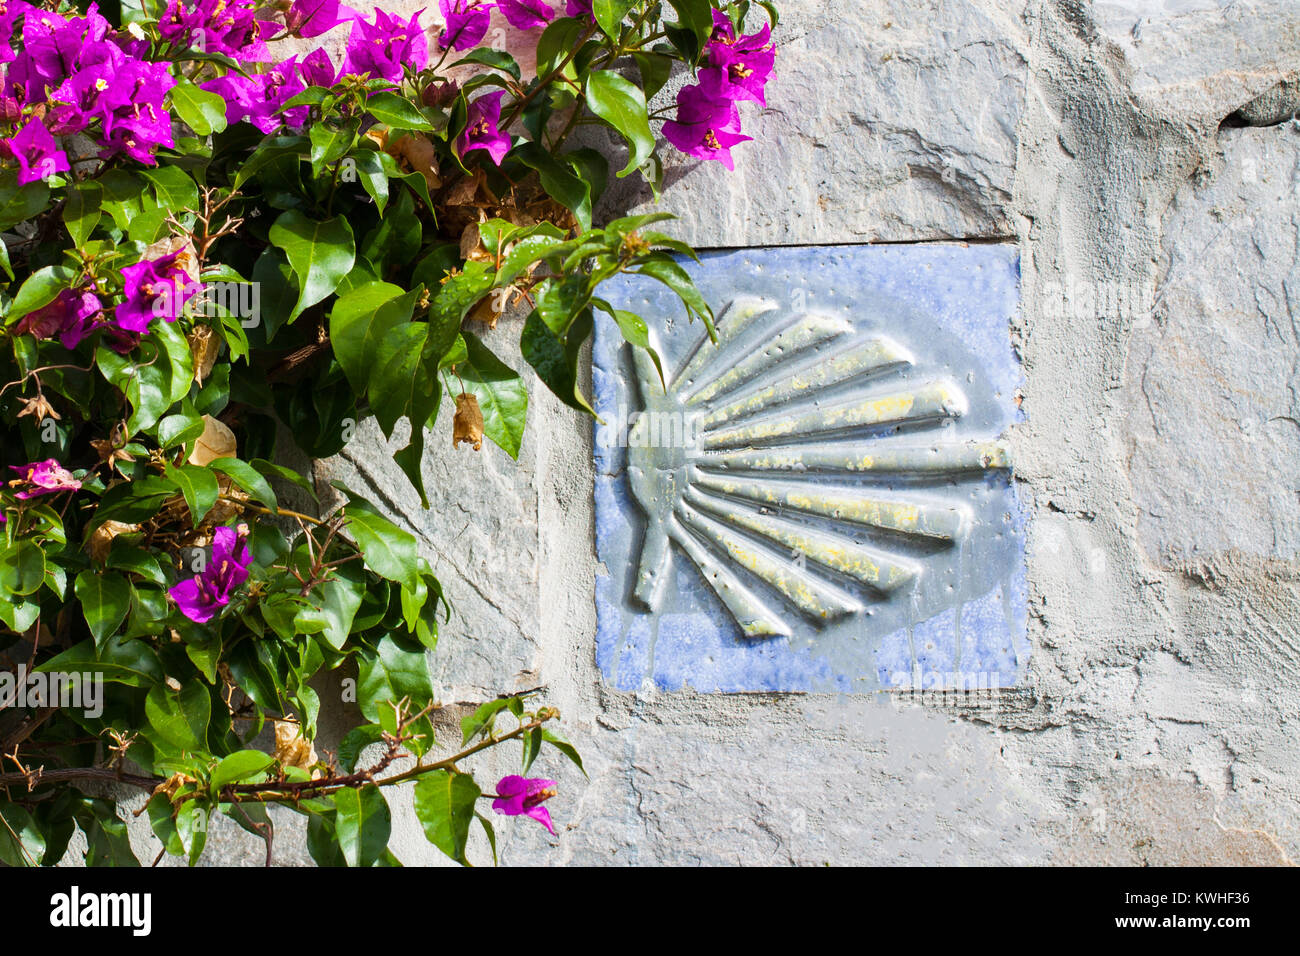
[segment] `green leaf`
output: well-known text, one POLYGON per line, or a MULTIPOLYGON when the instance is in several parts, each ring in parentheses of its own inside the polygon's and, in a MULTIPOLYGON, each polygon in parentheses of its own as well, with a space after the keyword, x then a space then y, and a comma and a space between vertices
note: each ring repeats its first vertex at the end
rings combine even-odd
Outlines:
POLYGON ((283 249, 299 282, 300 294, 289 320, 293 320, 305 309, 321 301, 334 291, 355 263, 355 239, 346 218, 337 217, 321 222, 313 221, 297 210, 288 210, 282 214, 271 227, 269 237, 273 245, 283 249))
POLYGON ((648 353, 658 373, 662 385, 666 388, 666 384, 660 356, 651 343, 647 324, 641 316, 626 310, 618 310, 602 300, 593 300, 594 303, 613 317, 625 340, 635 347, 642 349, 648 353))
POLYGON ((502 710, 508 707, 515 698, 511 697, 500 697, 480 705, 473 714, 461 719, 461 726, 463 735, 462 746, 466 745, 472 739, 481 732, 486 732, 491 726, 497 714, 502 710))
POLYGON ((522 377, 494 355, 475 335, 467 331, 463 333, 468 355, 468 364, 458 366, 457 373, 467 389, 477 400, 483 415, 484 434, 513 458, 517 458, 521 447, 528 403, 528 395, 522 377))
POLYGON ((313 502, 319 502, 315 490, 311 482, 301 474, 290 468, 261 459, 254 458, 250 463, 255 469, 264 475, 286 481, 294 485, 307 494, 313 502))
POLYGON ((388 330, 376 348, 368 385, 368 397, 377 420, 386 435, 390 436, 397 421, 404 415, 410 417, 414 436, 416 429, 421 429, 436 410, 440 389, 437 373, 438 359, 432 355, 431 334, 434 328, 429 322, 416 322, 398 325, 388 330))
POLYGON ((641 264, 635 272, 653 277, 675 292, 685 305, 688 316, 698 315, 705 320, 706 324, 712 327, 712 311, 689 275, 684 269, 665 254, 656 256, 641 264))
POLYGON ((44 551, 33 541, 26 538, 18 538, 7 545, 0 553, 0 590, 11 595, 24 595, 31 594, 38 590, 45 579, 46 566, 44 551))
POLYGON ((391 832, 391 814, 386 801, 378 786, 368 783, 359 788, 345 787, 337 791, 333 796, 337 812, 335 820, 337 839, 347 865, 353 867, 367 867, 375 865, 384 855, 391 832))
POLYGON ((337 650, 342 650, 348 639, 356 614, 362 603, 365 593, 364 582, 350 580, 340 575, 336 575, 325 582, 316 586, 309 597, 320 604, 313 607, 306 607, 297 612, 294 623, 299 633, 320 633, 329 644, 337 650))
POLYGON ((321 106, 325 100, 333 95, 329 89, 321 86, 311 86, 285 101, 279 108, 279 112, 283 113, 301 106, 321 106))
POLYGON ((111 640, 97 651, 93 640, 86 640, 35 668, 38 672, 85 672, 101 675, 104 681, 135 687, 149 686, 163 679, 163 672, 156 653, 142 640, 116 641, 111 640))
POLYGON ((439 769, 423 775, 414 787, 414 802, 416 814, 429 841, 453 860, 466 864, 465 851, 470 827, 474 819, 476 802, 481 795, 481 789, 470 775, 439 769))
POLYGON ((470 64, 478 64, 488 66, 506 73, 513 77, 517 81, 521 80, 521 71, 519 66, 512 55, 502 50, 497 50, 484 47, 476 49, 451 65, 453 67, 470 64))
POLYGON ((198 203, 198 189, 193 179, 177 166, 158 166, 139 169, 140 174, 153 185, 161 208, 172 213, 194 211, 198 203))
POLYGON ((346 506, 347 528, 364 554, 365 564, 378 575, 414 589, 418 578, 417 560, 418 556, 416 538, 408 532, 399 528, 360 499, 353 498, 346 506))
POLYGON ((198 438, 204 432, 205 424, 201 416, 191 410, 165 416, 157 423, 156 432, 160 448, 166 450, 198 438))
POLYGON ((197 527, 216 501, 220 493, 219 484, 214 474, 205 466, 185 465, 177 467, 165 462, 165 474, 181 491, 189 508, 193 525, 197 527))
POLYGON ((352 147, 356 139, 357 126, 355 122, 340 128, 335 128, 323 123, 312 126, 309 133, 310 149, 310 158, 313 174, 319 176, 325 166, 342 158, 352 147))
POLYGON ((41 864, 46 850, 45 839, 32 816, 22 807, 0 798, 0 862, 12 867, 33 867, 41 864))
POLYGON ((145 699, 145 716, 162 741, 184 751, 206 751, 206 737, 211 714, 211 699, 207 687, 201 682, 193 681, 183 685, 178 693, 161 684, 152 687, 145 699))
POLYGON ((543 189, 553 198, 572 211, 583 232, 591 228, 592 201, 591 188, 585 180, 538 143, 530 142, 517 147, 511 156, 538 172, 543 189))
MULTIPOLYGON (((371 94, 366 103, 366 110, 378 121, 390 127, 409 130, 430 132, 434 131, 434 127, 424 116, 415 105, 405 98, 392 92, 382 91, 371 94)), ((518 75, 516 66, 516 79, 518 75)))
POLYGON ((641 86, 647 99, 651 99, 666 83, 670 76, 674 58, 661 53, 634 51, 632 55, 638 66, 641 76, 641 86))
POLYGON ((106 568, 134 573, 139 575, 146 580, 162 587, 166 586, 168 582, 157 559, 138 545, 124 539, 136 536, 128 534, 117 536, 114 540, 105 564, 106 568))
POLYGON ((411 431, 409 444, 394 455, 394 459, 420 495, 422 505, 427 508, 428 502, 421 465, 425 439, 424 428, 437 411, 441 396, 441 387, 438 377, 438 360, 435 354, 438 326, 429 322, 413 322, 391 328, 379 345, 368 385, 368 398, 376 420, 389 438, 397 421, 405 415, 410 419, 411 431))
POLYGON ((360 149, 354 151, 352 155, 357 165, 357 172, 366 191, 374 200, 379 213, 382 218, 389 196, 388 173, 377 151, 370 149, 360 149))
POLYGON ((64 222, 75 247, 81 247, 86 243, 101 217, 102 188, 97 182, 89 181, 69 188, 63 211, 64 222))
POLYGON ((119 817, 114 803, 104 799, 89 799, 87 803, 89 812, 78 813, 77 819, 86 837, 85 864, 89 867, 109 866, 114 867, 138 867, 139 863, 132 852, 126 823, 119 817))
POLYGON ((193 352, 187 339, 181 330, 179 323, 162 321, 153 323, 151 339, 146 340, 147 347, 160 343, 166 356, 169 375, 169 386, 167 397, 169 405, 179 401, 188 394, 193 377, 193 352))
POLYGON ((536 758, 540 754, 543 740, 541 728, 534 728, 521 738, 522 748, 522 773, 527 775, 536 758))
POLYGON ((483 814, 476 811, 475 816, 482 825, 488 840, 492 853, 494 866, 498 864, 497 842, 495 830, 490 820, 483 814))
POLYGON ((542 33, 538 39, 536 51, 537 75, 544 77, 553 71, 561 60, 574 50, 586 27, 582 21, 575 17, 560 17, 551 22, 542 33))
POLYGON ((47 205, 50 193, 49 186, 43 181, 36 181, 18 186, 14 172, 7 170, 0 179, 0 230, 7 231, 14 225, 25 221, 40 213, 47 205))
POLYGON ((224 474, 245 492, 264 505, 275 514, 278 510, 278 500, 269 482, 251 465, 236 458, 223 457, 209 462, 208 467, 224 474))
POLYGON ((688 62, 693 64, 697 61, 702 50, 712 31, 712 4, 707 0, 668 0, 679 16, 679 21, 676 27, 667 27, 666 32, 670 40, 688 62))
POLYGON ((465 264, 464 271, 451 276, 438 287, 436 296, 431 304, 429 317, 430 337, 427 353, 431 358, 440 359, 451 348, 459 333, 461 323, 467 313, 493 285, 494 273, 490 265, 479 261, 470 261, 465 264))
POLYGON ((409 192, 402 192, 396 202, 390 204, 386 214, 377 225, 364 236, 360 249, 360 256, 367 262, 374 265, 377 273, 391 272, 394 267, 403 269, 418 256, 422 240, 422 226, 415 210, 415 201, 409 192))
POLYGON ((268 137, 257 148, 239 167, 234 180, 234 188, 238 189, 265 167, 290 155, 303 155, 308 153, 312 145, 307 136, 268 137))
POLYGON ((318 811, 312 812, 308 821, 307 836, 307 848, 314 862, 320 867, 342 867, 347 865, 338 843, 338 837, 334 823, 337 813, 331 806, 329 813, 325 814, 318 811))
POLYGON ((213 794, 219 794, 221 789, 231 784, 248 780, 261 775, 276 762, 273 757, 259 750, 246 749, 231 754, 223 758, 213 771, 210 780, 210 787, 213 794))
POLYGON ((6 323, 11 325, 27 314, 48 304, 63 290, 69 287, 76 278, 76 273, 71 268, 61 265, 51 265, 43 267, 30 275, 23 283, 10 306, 6 315, 6 323))
POLYGON ((555 732, 542 728, 542 738, 577 766, 580 771, 587 776, 581 757, 575 747, 555 732))
POLYGON ((131 590, 127 581, 121 575, 109 572, 100 573, 87 569, 78 574, 74 584, 74 592, 82 607, 82 611, 97 646, 102 647, 121 624, 130 608, 131 590))
POLYGON ((384 732, 382 726, 371 723, 354 728, 348 732, 340 743, 337 754, 340 768, 344 773, 351 773, 355 771, 357 761, 366 747, 381 740, 384 732))
POLYGON ((609 70, 597 70, 589 76, 586 88, 587 103, 592 112, 618 131, 628 142, 630 153, 627 166, 617 174, 621 178, 641 167, 654 151, 655 139, 650 129, 644 92, 632 82, 609 70))
POLYGON ((583 343, 592 330, 593 320, 591 307, 584 307, 563 333, 557 333, 544 317, 542 299, 539 295, 538 306, 527 316, 520 341, 521 351, 525 359, 554 394, 571 407, 594 414, 593 410, 581 392, 578 367, 583 343))
MULTIPOLYGON (((424 649, 417 645, 414 650, 404 647, 391 635, 385 635, 376 645, 373 655, 361 654, 359 664, 357 693, 359 706, 366 719, 380 724, 390 731, 395 729, 395 717, 393 705, 405 698, 411 699, 413 711, 421 709, 433 699, 434 693, 424 649)), ((422 739, 410 741, 409 747, 418 754, 426 752, 433 744, 433 727, 425 716, 413 726, 415 732, 423 735, 422 739)))
MULTIPOLYGON (((127 424, 127 432, 132 433, 150 428, 171 405, 171 363, 160 361, 162 356, 155 352, 151 357, 146 350, 145 361, 136 366, 130 357, 120 355, 102 346, 96 352, 96 364, 109 382, 124 392, 132 408, 132 414, 127 424)), ((146 338, 143 348, 156 350, 158 345, 156 340, 146 338)))
POLYGON ((371 281, 349 291, 335 301, 329 319, 330 339, 335 356, 356 391, 362 392, 372 371, 379 342, 390 329, 409 320, 413 310, 414 296, 404 296, 400 286, 380 281, 371 281), (395 300, 399 303, 396 308, 389 307, 395 300), (400 307, 406 305, 404 316, 400 307))
POLYGON ((613 40, 619 40, 621 25, 629 10, 636 5, 637 0, 593 0, 592 10, 596 20, 602 31, 613 40))

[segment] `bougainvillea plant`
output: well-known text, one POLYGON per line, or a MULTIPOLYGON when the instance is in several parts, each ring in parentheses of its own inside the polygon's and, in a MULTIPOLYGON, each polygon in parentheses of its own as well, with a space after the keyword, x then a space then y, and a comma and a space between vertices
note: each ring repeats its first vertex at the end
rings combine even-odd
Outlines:
POLYGON ((492 814, 528 816, 551 831, 555 781, 524 776, 544 751, 582 762, 555 728, 557 713, 527 694, 504 695, 466 713, 455 741, 435 737, 439 714, 426 658, 450 609, 416 539, 347 487, 320 488, 285 463, 337 454, 362 418, 411 436, 395 460, 429 506, 421 479, 427 428, 449 413, 455 443, 490 441, 517 457, 528 411, 524 380, 474 332, 517 314, 520 352, 534 374, 564 402, 586 411, 578 356, 596 321, 613 321, 634 347, 649 348, 646 321, 600 298, 600 283, 625 273, 669 286, 690 316, 711 323, 710 310, 677 260, 691 250, 655 228, 661 214, 592 222, 608 176, 643 176, 657 192, 663 175, 652 120, 678 151, 731 166, 743 102, 762 104, 774 57, 768 4, 632 0, 448 0, 408 18, 316 0, 259 4, 234 0, 157 0, 84 6, 0 0, 0 317, 0 510, 0 862, 54 865, 80 830, 88 864, 136 865, 123 802, 147 817, 165 853, 199 860, 212 814, 223 813, 273 846, 272 803, 307 816, 308 850, 319 864, 394 865, 386 788, 409 783, 428 840, 461 863, 476 822, 494 843, 492 814), (322 686, 338 686, 355 725, 332 753, 314 746, 322 686), (522 770, 485 787, 472 776, 473 755, 511 740, 522 744, 522 770), (574 147, 569 136, 581 126, 607 127, 613 151, 574 147), (646 103, 676 75, 686 74, 674 104, 651 112, 646 103), (516 54, 483 43, 488 34, 512 36, 516 54), (332 54, 304 39, 338 36, 332 54))

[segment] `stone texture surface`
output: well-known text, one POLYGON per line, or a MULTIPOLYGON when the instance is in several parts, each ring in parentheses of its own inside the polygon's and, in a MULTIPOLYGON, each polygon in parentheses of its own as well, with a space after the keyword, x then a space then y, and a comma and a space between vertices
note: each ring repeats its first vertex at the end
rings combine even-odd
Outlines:
MULTIPOLYGON (((449 595, 456 594, 455 613, 440 632, 440 651, 432 658, 434 679, 447 701, 478 700, 538 684, 540 598, 537 583, 541 555, 538 544, 538 444, 526 442, 517 462, 488 441, 477 454, 467 445, 452 447, 451 427, 454 407, 447 396, 425 452, 425 483, 432 507, 422 510, 417 493, 390 456, 408 441, 404 424, 387 443, 372 419, 361 424, 353 441, 336 457, 316 464, 316 484, 323 495, 335 479, 367 498, 417 536, 423 554, 449 595)), ((501 358, 519 369, 528 369, 518 352, 517 326, 509 318, 495 330, 480 329, 484 340, 501 358)))
POLYGON ((1300 124, 1270 129, 1230 129, 1219 134, 1221 154, 1214 157, 1199 186, 1191 182, 1182 188, 1165 219, 1163 273, 1154 316, 1136 324, 1130 338, 1126 390, 1133 447, 1130 468, 1142 542, 1151 559, 1167 566, 1194 565, 1228 552, 1287 561, 1300 555, 1300 265, 1300 124))
MULTIPOLYGON (((594 658, 593 460, 589 421, 535 390, 522 469, 490 450, 451 452, 445 433, 433 438, 434 510, 422 515, 375 440, 358 441, 323 473, 344 476, 421 530, 457 612, 437 658, 449 702, 542 683, 586 758, 591 780, 552 760, 538 766, 560 779, 556 840, 529 822, 502 821, 502 856, 507 863, 926 862, 1280 863, 1300 854, 1300 760, 1294 744, 1300 701, 1300 572, 1295 543, 1295 125, 1220 130, 1220 122, 1300 69, 1300 12, 1292 0, 1227 0, 844 3, 786 0, 779 82, 766 115, 746 114, 757 143, 731 176, 683 163, 664 206, 684 214, 686 237, 704 246, 1014 235, 1023 271, 1022 309, 1012 329, 1024 367, 1024 422, 1011 434, 1029 520, 1030 669, 1019 689, 989 699, 615 692, 603 686, 594 658)), ((403 805, 396 810, 397 854, 409 863, 435 860, 403 805)), ((221 841, 221 860, 260 863, 261 842, 239 833, 221 841)), ((289 832, 281 840, 286 863, 304 858, 289 832)), ((506 322, 493 342, 501 348, 515 329, 506 322)), ((516 760, 476 767, 487 777, 516 760)), ((340 708, 326 738, 348 718, 340 708)))
MULTIPOLYGON (((1027 37, 1021 3, 1002 0, 855 0, 804 0, 784 4, 777 39, 777 78, 769 88, 767 109, 748 103, 741 109, 743 129, 755 140, 734 151, 736 172, 678 155, 665 157, 665 197, 656 206, 644 185, 629 179, 612 186, 602 207, 608 216, 634 205, 637 212, 663 208, 682 217, 676 232, 697 246, 747 246, 1009 236, 1013 234, 1011 207, 1018 125, 1025 97, 1027 37)), ((671 105, 677 89, 690 79, 683 74, 656 97, 653 105, 671 105)))

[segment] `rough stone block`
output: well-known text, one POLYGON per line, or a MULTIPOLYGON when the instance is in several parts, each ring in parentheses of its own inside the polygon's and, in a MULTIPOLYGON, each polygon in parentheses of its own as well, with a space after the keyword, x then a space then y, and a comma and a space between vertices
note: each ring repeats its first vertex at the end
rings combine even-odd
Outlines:
POLYGON ((1128 361, 1130 472, 1142 543, 1149 554, 1166 566, 1192 566, 1227 554, 1293 561, 1300 553, 1300 421, 1297 312, 1300 308, 1300 261, 1296 249, 1300 199, 1295 180, 1300 166, 1300 126, 1223 131, 1221 168, 1207 182, 1182 189, 1166 218, 1164 256, 1167 270, 1158 290, 1156 311, 1135 321, 1128 361))

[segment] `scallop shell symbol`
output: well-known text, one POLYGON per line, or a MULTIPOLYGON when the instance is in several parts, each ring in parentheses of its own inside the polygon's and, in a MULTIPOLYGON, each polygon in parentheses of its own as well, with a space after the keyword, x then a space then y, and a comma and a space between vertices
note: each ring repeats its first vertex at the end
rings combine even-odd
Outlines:
POLYGON ((910 351, 888 336, 859 334, 848 320, 810 311, 772 320, 778 304, 760 297, 738 297, 721 314, 716 347, 703 335, 665 389, 646 352, 633 349, 644 410, 628 431, 628 474, 631 491, 649 519, 632 591, 652 611, 660 607, 668 580, 673 544, 696 567, 748 637, 790 636, 790 609, 817 626, 865 611, 868 605, 915 586, 926 570, 927 556, 959 547, 971 528, 971 511, 958 495, 908 494, 909 479, 918 484, 1009 467, 1000 441, 951 439, 943 426, 967 413, 967 399, 956 383, 943 376, 908 375, 916 363, 910 351))

